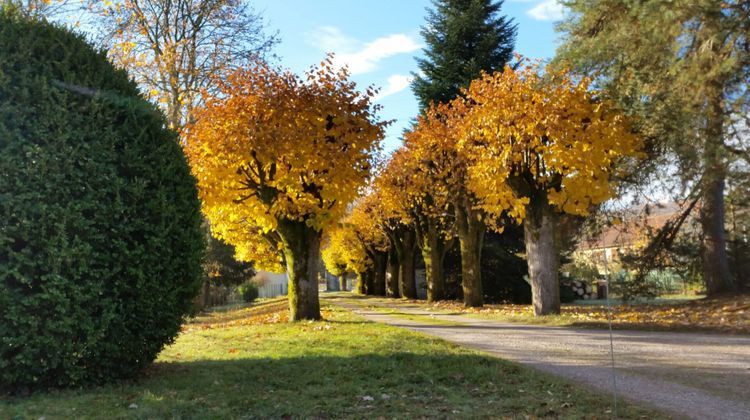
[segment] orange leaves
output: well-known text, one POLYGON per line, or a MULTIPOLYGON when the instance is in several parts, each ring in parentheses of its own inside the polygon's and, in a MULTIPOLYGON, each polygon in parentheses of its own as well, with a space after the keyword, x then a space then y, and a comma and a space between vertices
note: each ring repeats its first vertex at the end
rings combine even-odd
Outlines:
POLYGON ((378 148, 387 122, 378 121, 375 116, 376 107, 371 103, 371 94, 358 92, 344 71, 334 71, 329 59, 310 69, 305 78, 258 63, 253 67, 238 70, 220 84, 220 93, 195 112, 195 122, 185 129, 186 150, 193 172, 197 179, 204 212, 218 235, 239 248, 237 253, 248 259, 266 261, 279 250, 278 241, 274 241, 276 227, 279 220, 305 221, 309 226, 321 231, 340 217, 369 174, 371 156, 378 148))
MULTIPOLYGON (((612 306, 612 322, 617 327, 674 330, 693 329, 714 330, 737 333, 750 333, 750 296, 734 296, 720 299, 703 299, 677 304, 621 304, 612 306)), ((522 322, 538 322, 539 318, 534 318, 532 306, 526 305, 513 305, 509 304, 487 305, 483 308, 464 308, 462 303, 447 301, 432 305, 436 309, 479 314, 488 318, 522 322)), ((564 305, 560 316, 546 321, 561 325, 606 325, 608 318, 607 306, 602 305, 564 305)))
POLYGON ((323 260, 328 270, 333 274, 339 276, 349 273, 363 273, 372 268, 374 263, 373 256, 375 252, 386 251, 389 245, 388 240, 382 228, 382 215, 377 201, 379 197, 371 194, 360 199, 352 210, 328 236, 328 241, 322 252, 323 260))
POLYGON ((516 71, 509 67, 503 72, 487 75, 473 82, 466 92, 465 104, 472 104, 458 127, 459 146, 471 156, 470 185, 475 194, 482 199, 482 207, 491 212, 514 211, 518 217, 522 217, 526 199, 536 192, 546 193, 551 203, 564 212, 582 215, 587 213, 590 207, 608 199, 612 193, 609 181, 613 165, 622 157, 637 156, 642 141, 631 133, 628 121, 589 89, 589 79, 576 80, 565 72, 549 71, 542 73, 537 65, 528 63, 520 70, 516 71))

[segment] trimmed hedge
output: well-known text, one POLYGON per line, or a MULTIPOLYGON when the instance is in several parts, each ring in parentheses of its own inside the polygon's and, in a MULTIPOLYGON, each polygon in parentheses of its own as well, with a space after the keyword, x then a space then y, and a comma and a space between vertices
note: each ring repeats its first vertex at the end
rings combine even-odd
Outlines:
POLYGON ((29 21, 0 10, 0 390, 17 394, 44 388, 97 384, 138 374, 177 334, 201 283, 201 258, 204 246, 196 187, 174 132, 168 130, 162 113, 144 99, 126 73, 111 66, 103 51, 96 51, 79 35, 45 22, 29 21))

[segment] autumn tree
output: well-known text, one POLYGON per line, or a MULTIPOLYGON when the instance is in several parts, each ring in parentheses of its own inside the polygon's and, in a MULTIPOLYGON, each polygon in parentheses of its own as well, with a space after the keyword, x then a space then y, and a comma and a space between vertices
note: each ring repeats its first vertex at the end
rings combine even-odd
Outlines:
POLYGON ((266 35, 262 17, 253 10, 247 0, 115 0, 103 2, 92 2, 91 8, 101 17, 102 41, 109 49, 110 56, 116 64, 127 69, 154 101, 158 102, 167 115, 171 128, 180 129, 187 122, 192 109, 205 101, 204 93, 214 95, 219 92, 216 75, 227 75, 236 70, 267 54, 278 41, 276 35, 266 35))
POLYGON ((331 233, 329 242, 323 250, 323 259, 329 271, 350 272, 357 275, 358 283, 357 293, 384 296, 386 292, 386 267, 389 244, 388 239, 376 220, 371 217, 370 206, 374 204, 372 194, 358 200, 354 208, 331 233))
POLYGON ((357 279, 357 293, 362 294, 366 294, 367 290, 367 283, 366 274, 373 262, 368 257, 364 244, 357 237, 351 225, 342 225, 331 229, 324 247, 321 252, 323 261, 327 269, 333 274, 339 277, 342 290, 346 290, 346 277, 347 273, 352 273, 356 275, 357 279))
POLYGON ((432 302, 445 299, 445 282, 443 264, 445 253, 450 247, 454 235, 449 200, 444 189, 440 189, 440 184, 433 184, 431 168, 433 156, 418 154, 423 150, 413 148, 410 139, 415 134, 407 133, 405 137, 405 145, 393 153, 386 167, 376 182, 381 196, 381 202, 390 212, 415 233, 416 245, 421 252, 425 265, 427 288, 427 301, 432 302))
POLYGON ((292 320, 320 318, 317 281, 321 233, 343 214, 370 172, 370 158, 379 146, 387 122, 378 121, 376 114, 378 107, 371 102, 374 91, 359 92, 345 70, 333 70, 330 57, 319 65, 311 68, 305 78, 261 64, 238 70, 220 85, 220 93, 195 112, 196 122, 187 127, 187 153, 198 184, 204 212, 218 237, 236 246, 238 257, 278 268, 283 261, 289 278, 289 301, 292 320))
POLYGON ((323 263, 328 271, 339 279, 339 284, 340 290, 344 291, 348 290, 347 280, 348 266, 344 253, 342 252, 346 247, 345 242, 340 238, 344 235, 338 234, 338 229, 334 229, 333 232, 329 232, 328 236, 324 241, 321 252, 323 263), (339 237, 334 237, 335 234, 339 237))
POLYGON ((377 195, 371 193, 358 200, 350 215, 344 222, 350 226, 365 252, 371 263, 365 273, 367 283, 366 294, 386 296, 386 281, 387 263, 390 246, 390 242, 381 222, 378 218, 379 214, 379 199, 377 195))
POLYGON ((610 198, 613 192, 610 180, 617 161, 637 154, 642 142, 632 132, 629 121, 591 89, 589 79, 575 79, 562 72, 548 72, 542 76, 537 65, 527 64, 519 72, 507 67, 504 72, 486 76, 472 83, 466 94, 466 101, 472 105, 461 122, 460 147, 473 156, 468 176, 471 189, 480 200, 480 207, 491 213, 508 212, 514 219, 523 220, 534 310, 536 315, 560 313, 558 272, 559 256, 557 235, 559 212, 585 216, 592 207, 610 198))
POLYGON ((750 4, 745 1, 698 1, 646 2, 611 0, 596 1, 573 0, 565 2, 571 12, 560 27, 564 40, 555 59, 559 63, 596 76, 605 93, 628 112, 638 116, 637 128, 652 145, 652 171, 661 174, 675 168, 673 180, 690 190, 696 190, 701 197, 700 216, 702 235, 702 271, 708 294, 712 295, 733 289, 734 285, 728 260, 725 232, 725 186, 732 162, 749 157, 747 145, 737 142, 735 128, 739 120, 746 120, 750 107, 750 46, 750 4))
POLYGON ((442 218, 445 233, 448 228, 448 223, 452 223, 459 240, 461 259, 462 284, 464 304, 470 307, 482 306, 484 302, 481 274, 481 257, 484 235, 488 228, 501 230, 501 226, 480 207, 478 199, 469 187, 468 170, 471 164, 471 156, 458 147, 459 134, 458 130, 467 110, 465 101, 458 98, 449 103, 431 107, 426 113, 418 118, 417 123, 412 132, 405 136, 405 142, 414 154, 425 181, 429 183, 430 195, 434 205, 431 211, 434 217, 442 218), (445 214, 444 210, 452 211, 451 215, 445 214))
POLYGON ((374 183, 377 192, 378 202, 373 210, 379 210, 378 218, 383 225, 383 230, 388 236, 391 245, 395 252, 395 256, 398 262, 398 278, 401 296, 415 300, 417 296, 417 289, 415 273, 418 244, 416 227, 414 195, 409 193, 411 172, 409 168, 405 151, 403 148, 396 151, 390 158, 374 183))
MULTIPOLYGON (((417 60, 420 72, 414 75, 413 90, 419 101, 421 114, 426 113, 432 104, 448 103, 460 95, 461 89, 467 88, 471 81, 481 76, 482 72, 502 71, 513 58, 517 27, 513 20, 501 14, 504 1, 484 0, 435 0, 421 32, 425 43, 424 57, 417 60)), ((470 258, 466 265, 462 264, 462 278, 468 278, 461 287, 467 292, 466 286, 472 285, 470 295, 475 295, 465 299, 465 303, 475 306, 483 304, 485 291, 481 279, 482 271, 488 269, 482 262, 482 254, 490 252, 489 256, 505 260, 505 264, 514 263, 501 255, 513 255, 515 249, 523 248, 523 239, 517 230, 505 231, 502 241, 498 235, 486 235, 486 229, 480 233, 482 223, 475 219, 480 216, 472 205, 472 198, 463 193, 455 197, 463 204, 452 211, 457 212, 464 239, 460 253, 470 258), (485 246, 485 240, 491 241, 490 247, 485 246)), ((442 153, 458 155, 448 149, 443 149, 442 153)), ((524 268, 515 263, 512 272, 524 268)), ((463 159, 457 159, 452 163, 461 163, 463 159)), ((460 181, 453 186, 461 186, 460 181)))

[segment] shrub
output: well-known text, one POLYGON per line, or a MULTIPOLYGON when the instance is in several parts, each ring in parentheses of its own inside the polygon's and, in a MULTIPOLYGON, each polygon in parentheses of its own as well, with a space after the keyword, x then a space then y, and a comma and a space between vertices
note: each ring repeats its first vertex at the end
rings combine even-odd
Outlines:
POLYGON ((617 295, 625 302, 629 302, 641 298, 655 298, 658 294, 655 285, 647 281, 644 276, 633 275, 624 269, 612 275, 609 280, 611 285, 610 289, 613 295, 617 295))
POLYGON ((569 283, 565 283, 561 282, 560 285, 560 299, 561 303, 572 303, 578 297, 571 287, 569 283))
POLYGON ((670 269, 663 269, 659 270, 650 270, 645 276, 645 280, 653 289, 657 295, 673 293, 678 293, 682 290, 683 282, 679 275, 670 269))
POLYGON ((0 10, 0 391, 19 393, 35 389, 96 383, 132 376, 154 359, 161 349, 175 337, 200 285, 203 242, 195 184, 174 133, 166 129, 164 115, 146 101, 124 71, 113 68, 102 51, 96 51, 81 37, 49 23, 28 21, 0 10))
POLYGON ((250 303, 257 299, 259 296, 259 290, 257 285, 252 282, 246 282, 238 287, 238 291, 240 295, 245 302, 250 303))

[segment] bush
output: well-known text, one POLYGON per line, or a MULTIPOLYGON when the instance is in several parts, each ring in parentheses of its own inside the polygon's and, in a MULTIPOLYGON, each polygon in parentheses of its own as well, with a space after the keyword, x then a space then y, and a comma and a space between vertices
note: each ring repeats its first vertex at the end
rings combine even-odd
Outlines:
POLYGON ((257 285, 252 282, 246 282, 238 287, 238 291, 243 300, 247 303, 251 303, 259 297, 259 290, 257 285))
POLYGON ((645 276, 645 280, 653 289, 657 295, 673 293, 679 293, 683 287, 683 282, 679 275, 673 271, 668 269, 663 269, 661 270, 650 270, 645 276))
POLYGON ((648 299, 656 297, 658 294, 654 284, 646 281, 645 276, 632 275, 625 269, 611 275, 609 280, 611 285, 610 288, 612 294, 620 297, 625 302, 629 302, 640 298, 644 298, 648 299))
POLYGON ((101 383, 138 374, 175 337, 200 285, 203 242, 195 184, 174 133, 166 129, 164 115, 146 101, 124 71, 114 69, 103 52, 94 50, 82 37, 48 23, 28 21, 0 11, 0 391, 19 393, 42 388, 101 383))
POLYGON ((569 283, 560 282, 560 303, 571 303, 577 299, 577 295, 570 286, 569 283))

